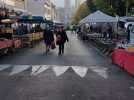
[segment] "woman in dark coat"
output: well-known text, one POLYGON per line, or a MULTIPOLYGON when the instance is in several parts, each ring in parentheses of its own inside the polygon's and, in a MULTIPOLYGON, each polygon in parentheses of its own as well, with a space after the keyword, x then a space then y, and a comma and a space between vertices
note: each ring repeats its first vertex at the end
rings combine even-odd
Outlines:
POLYGON ((66 42, 70 42, 69 41, 68 37, 64 29, 62 28, 64 27, 61 27, 57 35, 57 38, 59 38, 57 42, 59 43, 57 43, 59 46, 59 55, 64 54, 64 46, 66 42))
POLYGON ((49 51, 51 46, 54 41, 54 37, 53 33, 50 29, 46 29, 44 32, 43 39, 44 37, 44 42, 46 45, 46 55, 49 51))

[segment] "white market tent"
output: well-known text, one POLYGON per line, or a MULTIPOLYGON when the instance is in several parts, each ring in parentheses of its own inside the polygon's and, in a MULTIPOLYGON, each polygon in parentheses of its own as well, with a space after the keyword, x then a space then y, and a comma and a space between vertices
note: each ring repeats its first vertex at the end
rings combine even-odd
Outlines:
POLYGON ((134 22, 134 16, 128 16, 130 17, 127 16, 123 16, 125 17, 121 17, 120 16, 119 21, 126 22, 134 22))
POLYGON ((112 17, 98 10, 97 12, 96 10, 96 12, 89 15, 82 20, 81 19, 80 24, 88 23, 92 23, 103 22, 117 22, 118 21, 116 17, 112 17))

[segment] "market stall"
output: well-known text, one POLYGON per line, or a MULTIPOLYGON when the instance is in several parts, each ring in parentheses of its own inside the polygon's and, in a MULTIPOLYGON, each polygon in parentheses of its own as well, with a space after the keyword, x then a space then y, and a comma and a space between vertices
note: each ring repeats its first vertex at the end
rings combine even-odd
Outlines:
POLYGON ((119 17, 118 28, 118 37, 123 37, 119 40, 123 41, 126 40, 129 42, 133 42, 134 38, 133 32, 128 31, 130 30, 130 27, 133 31, 134 29, 131 28, 134 27, 134 16, 126 17, 127 16, 124 17, 119 17), (128 26, 132 25, 131 26, 131 27, 128 26))
POLYGON ((14 51, 16 49, 21 48, 22 44, 21 40, 17 38, 14 37, 14 31, 12 27, 12 24, 16 22, 16 20, 8 19, 5 19, 1 20, 1 22, 0 27, 1 25, 0 34, 0 40, 1 38, 0 43, 1 49, 1 53, 7 53, 9 51, 14 51))
POLYGON ((17 31, 16 36, 17 37, 21 38, 23 45, 24 46, 28 46, 32 47, 35 43, 41 40, 42 40, 43 36, 43 32, 40 26, 40 24, 45 22, 46 21, 42 18, 44 17, 38 16, 21 16, 21 18, 19 18, 18 22, 18 26, 19 26, 17 31))
POLYGON ((117 46, 113 51, 112 56, 112 60, 113 64, 116 64, 120 67, 124 69, 131 74, 134 75, 134 43, 133 39, 134 41, 134 35, 133 37, 134 31, 134 22, 130 22, 126 23, 124 27, 127 29, 129 36, 128 34, 128 39, 123 40, 117 44, 117 46), (131 28, 130 26, 131 24, 131 28))
POLYGON ((0 11, 0 54, 3 54, 1 55, 8 53, 9 51, 12 52, 19 48, 21 48, 22 43, 20 39, 16 38, 14 38, 14 31, 12 25, 18 20, 12 19, 10 17, 9 10, 5 8, 1 8, 0 11))
POLYGON ((101 37, 106 39, 109 40, 107 39, 111 40, 113 36, 114 27, 118 21, 116 17, 113 17, 106 14, 100 11, 97 11, 93 13, 88 15, 88 16, 81 20, 79 24, 81 28, 81 37, 87 37, 85 38, 89 37, 86 35, 90 34, 97 33, 101 34, 101 37))
POLYGON ((113 22, 111 23, 116 22, 117 22, 117 19, 114 17, 108 15, 100 11, 97 11, 89 15, 82 20, 81 19, 80 24, 88 23, 92 23, 105 22, 113 22))

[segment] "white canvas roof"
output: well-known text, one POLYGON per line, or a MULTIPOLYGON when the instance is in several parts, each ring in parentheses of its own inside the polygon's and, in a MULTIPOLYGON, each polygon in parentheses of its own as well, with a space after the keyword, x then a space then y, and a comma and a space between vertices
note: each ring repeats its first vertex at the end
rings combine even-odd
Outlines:
POLYGON ((95 22, 117 22, 117 18, 116 17, 112 17, 100 11, 96 11, 96 12, 89 15, 87 17, 80 21, 80 24, 85 23, 89 23, 92 22, 90 23, 95 22))
POLYGON ((134 22, 134 16, 128 16, 130 17, 125 16, 124 17, 120 17, 119 20, 123 22, 134 22))

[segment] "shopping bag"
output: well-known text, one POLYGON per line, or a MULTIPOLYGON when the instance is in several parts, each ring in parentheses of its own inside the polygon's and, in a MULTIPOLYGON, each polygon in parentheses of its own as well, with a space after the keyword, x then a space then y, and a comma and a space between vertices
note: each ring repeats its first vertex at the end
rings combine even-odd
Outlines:
POLYGON ((61 40, 61 36, 59 34, 56 38, 56 44, 59 45, 61 40))
POLYGON ((51 47, 51 49, 55 49, 56 47, 55 42, 52 42, 51 47))

